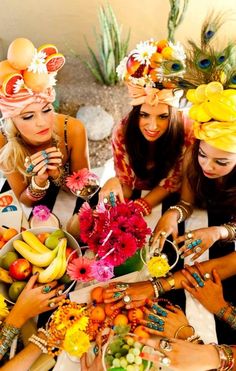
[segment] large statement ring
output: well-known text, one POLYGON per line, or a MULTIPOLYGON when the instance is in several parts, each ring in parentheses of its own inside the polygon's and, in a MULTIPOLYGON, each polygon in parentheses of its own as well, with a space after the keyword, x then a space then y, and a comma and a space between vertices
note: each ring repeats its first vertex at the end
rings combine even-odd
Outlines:
POLYGON ((115 287, 120 290, 123 291, 121 290, 126 290, 129 286, 129 284, 123 283, 119 284, 118 283, 115 287))
POLYGON ((204 282, 196 272, 195 272, 193 273, 192 274, 192 275, 195 280, 200 287, 203 287, 204 286, 204 282))
POLYGON ((163 350, 169 352, 173 350, 173 348, 170 342, 170 339, 166 338, 161 338, 160 341, 159 347, 163 350))
POLYGON ((203 276, 204 280, 207 281, 207 280, 211 279, 211 274, 209 273, 205 273, 203 276))
POLYGON ((190 230, 189 232, 186 232, 185 237, 185 239, 192 239, 193 238, 193 234, 190 230))
POLYGON ((41 151, 42 156, 44 159, 48 158, 48 155, 46 151, 44 150, 41 151))
POLYGON ((163 237, 164 237, 168 234, 167 233, 166 231, 162 231, 161 233, 160 231, 160 236, 163 237))
POLYGON ((113 297, 114 298, 120 298, 122 295, 122 293, 120 292, 114 292, 113 297))
POLYGON ((28 166, 31 162, 30 156, 26 156, 24 163, 24 166, 27 167, 28 167, 28 166))
POLYGON ((168 366, 166 367, 170 366, 171 362, 171 360, 166 356, 162 357, 160 357, 159 361, 160 365, 164 366, 168 366))
POLYGON ((48 307, 53 308, 54 308, 56 304, 54 303, 56 302, 51 301, 53 302, 49 302, 48 305, 48 307))
POLYGON ((114 207, 116 203, 115 196, 114 192, 110 192, 109 197, 111 206, 114 207))
POLYGON ((48 286, 44 286, 42 289, 42 293, 46 294, 50 292, 51 290, 51 286, 47 285, 48 286))
POLYGON ((128 295, 126 295, 123 297, 123 301, 125 304, 129 304, 132 300, 132 298, 128 295))
POLYGON ((29 173, 31 173, 33 171, 34 167, 34 166, 31 162, 30 165, 26 168, 26 172, 29 173))
POLYGON ((194 250, 195 253, 200 253, 202 250, 203 249, 199 246, 197 246, 194 250))

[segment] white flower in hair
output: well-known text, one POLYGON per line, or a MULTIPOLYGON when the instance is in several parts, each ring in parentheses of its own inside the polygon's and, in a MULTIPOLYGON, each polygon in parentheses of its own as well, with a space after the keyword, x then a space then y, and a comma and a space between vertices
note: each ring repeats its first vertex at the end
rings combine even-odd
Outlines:
POLYGON ((126 71, 126 66, 128 58, 129 57, 124 57, 120 62, 116 69, 116 74, 117 72, 118 77, 120 80, 124 80, 126 75, 127 69, 126 71))
POLYGON ((15 94, 19 92, 19 91, 25 87, 24 80, 22 79, 20 79, 16 81, 13 87, 13 93, 15 94))
POLYGON ((57 81, 56 78, 55 79, 57 73, 55 72, 56 73, 51 73, 47 76, 49 76, 49 82, 48 84, 50 87, 55 86, 57 81))
POLYGON ((130 53, 135 57, 133 58, 142 64, 146 64, 148 66, 150 63, 151 56, 156 52, 156 46, 154 45, 152 40, 148 40, 148 41, 138 43, 136 47, 136 48, 130 53))
POLYGON ((155 85, 155 84, 152 79, 149 75, 145 75, 145 76, 138 78, 137 78, 130 76, 129 78, 129 82, 130 80, 133 84, 145 87, 149 86, 150 87, 154 87, 155 85))
POLYGON ((47 73, 47 68, 45 62, 47 55, 46 57, 46 53, 41 51, 39 53, 35 48, 35 53, 33 57, 32 61, 28 68, 28 71, 32 71, 34 73, 47 73))
POLYGON ((172 48, 173 52, 173 57, 182 61, 182 62, 186 59, 186 55, 183 47, 180 43, 180 42, 175 43, 177 44, 173 44, 170 40, 169 42, 169 46, 172 48))

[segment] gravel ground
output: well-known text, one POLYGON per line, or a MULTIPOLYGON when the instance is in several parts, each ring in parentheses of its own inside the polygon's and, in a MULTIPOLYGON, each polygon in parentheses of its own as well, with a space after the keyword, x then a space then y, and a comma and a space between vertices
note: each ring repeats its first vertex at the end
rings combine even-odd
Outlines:
MULTIPOLYGON (((60 104, 60 112, 74 116, 75 116, 80 106, 87 105, 101 106, 105 110, 113 116, 115 123, 120 121, 123 116, 130 110, 128 95, 125 86, 121 85, 110 87, 98 84, 85 66, 78 57, 67 57, 65 65, 58 75, 57 94, 60 104)), ((110 137, 100 141, 89 141, 90 162, 92 167, 98 167, 103 165, 108 159, 112 157, 111 148, 110 137)))

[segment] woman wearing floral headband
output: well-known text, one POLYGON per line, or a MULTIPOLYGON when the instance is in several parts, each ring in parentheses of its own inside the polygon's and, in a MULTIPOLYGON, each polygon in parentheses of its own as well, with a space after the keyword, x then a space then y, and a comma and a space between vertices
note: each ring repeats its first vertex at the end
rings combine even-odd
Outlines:
POLYGON ((32 42, 27 39, 19 38, 12 42, 8 50, 7 60, 0 62, 0 110, 2 114, 2 134, 0 138, 0 168, 6 176, 9 184, 19 200, 27 206, 31 206, 38 201, 42 202, 45 196, 53 197, 57 192, 51 185, 58 187, 64 184, 66 172, 72 172, 89 166, 88 160, 87 141, 85 129, 81 122, 71 117, 55 113, 52 105, 55 99, 55 91, 53 87, 56 73, 64 64, 64 57, 54 45, 46 44, 36 50, 32 42))
POLYGON ((151 40, 139 44, 121 63, 117 70, 121 78, 126 80, 129 94, 132 99, 131 104, 133 108, 127 117, 114 129, 112 142, 116 174, 115 178, 109 179, 100 192, 100 199, 109 198, 112 191, 121 202, 126 198, 136 198, 133 191, 138 190, 139 196, 142 190, 151 191, 143 198, 136 200, 145 215, 151 214, 152 207, 158 204, 171 193, 179 190, 181 185, 181 177, 182 159, 184 151, 192 142, 192 133, 189 122, 182 112, 178 112, 179 102, 183 91, 175 89, 177 87, 171 84, 170 80, 183 73, 185 56, 182 47, 163 40, 159 42, 151 40))

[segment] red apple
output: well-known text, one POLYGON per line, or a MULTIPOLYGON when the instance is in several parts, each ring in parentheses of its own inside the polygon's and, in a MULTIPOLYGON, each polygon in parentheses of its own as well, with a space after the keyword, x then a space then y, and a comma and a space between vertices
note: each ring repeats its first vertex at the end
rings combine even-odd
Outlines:
POLYGON ((12 263, 9 268, 9 274, 12 278, 20 281, 23 280, 27 279, 31 274, 32 272, 32 267, 29 261, 23 258, 19 258, 12 263))

